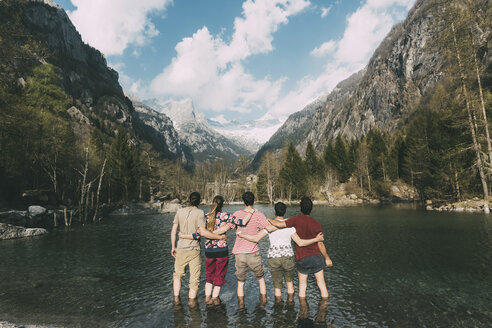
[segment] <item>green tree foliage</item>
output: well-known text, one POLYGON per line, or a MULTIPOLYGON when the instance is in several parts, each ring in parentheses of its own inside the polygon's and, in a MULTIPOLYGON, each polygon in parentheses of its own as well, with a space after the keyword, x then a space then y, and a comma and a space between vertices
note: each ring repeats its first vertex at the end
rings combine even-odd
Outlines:
POLYGON ((286 157, 283 165, 280 171, 280 178, 290 200, 293 195, 298 198, 306 193, 307 183, 307 172, 304 164, 297 150, 293 144, 289 142, 287 149, 286 157))
POLYGON ((370 174, 374 180, 386 180, 386 172, 385 161, 387 153, 386 143, 385 137, 379 130, 373 129, 368 133, 367 138, 369 146, 369 168, 370 174))
POLYGON ((127 132, 121 127, 117 132, 116 139, 111 146, 111 150, 109 156, 109 165, 111 178, 115 187, 113 194, 119 198, 123 198, 127 202, 136 198, 137 192, 136 186, 138 181, 140 170, 140 160, 138 151, 131 141, 127 132))
POLYGON ((47 63, 34 68, 32 76, 27 81, 25 89, 24 104, 30 109, 35 109, 41 112, 47 111, 54 114, 64 114, 70 101, 66 93, 61 88, 61 76, 56 71, 55 67, 51 64, 47 63))
POLYGON ((318 158, 315 151, 311 141, 309 141, 307 145, 304 164, 309 178, 314 185, 318 185, 325 179, 324 165, 323 161, 318 158))
POLYGON ((336 170, 339 181, 343 183, 344 182, 348 181, 352 173, 353 165, 350 160, 349 151, 346 143, 344 139, 340 136, 338 136, 335 141, 334 150, 334 161, 333 159, 334 169, 336 170))

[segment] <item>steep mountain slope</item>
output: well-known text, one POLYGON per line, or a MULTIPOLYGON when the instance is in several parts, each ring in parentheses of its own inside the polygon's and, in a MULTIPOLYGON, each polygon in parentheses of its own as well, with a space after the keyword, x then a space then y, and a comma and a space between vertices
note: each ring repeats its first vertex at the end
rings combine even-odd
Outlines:
POLYGON ((328 141, 339 135, 352 137, 364 135, 374 127, 387 131, 393 130, 401 118, 409 114, 421 98, 429 92, 442 77, 442 61, 437 50, 430 42, 433 35, 432 23, 433 15, 429 9, 435 0, 418 0, 405 21, 395 26, 374 53, 366 68, 343 81, 331 92, 324 103, 315 102, 299 112, 292 114, 284 124, 260 150, 255 157, 253 164, 256 168, 265 150, 276 150, 284 146, 287 139, 292 141, 300 151, 304 151, 308 141, 312 142, 316 149, 323 150, 328 141))
POLYGON ((177 131, 181 144, 186 145, 191 151, 196 161, 213 161, 217 159, 224 158, 231 160, 237 160, 241 154, 250 155, 253 153, 238 143, 224 136, 212 128, 209 124, 204 115, 196 112, 191 99, 186 99, 179 101, 170 100, 164 101, 156 99, 142 101, 143 103, 161 113, 165 114, 171 118, 177 131))
POLYGON ((155 131, 154 137, 156 143, 160 144, 160 149, 164 149, 168 152, 177 155, 179 160, 184 163, 188 163, 193 156, 188 148, 180 142, 178 133, 174 127, 172 120, 165 114, 157 112, 150 107, 137 100, 132 100, 133 105, 137 113, 138 118, 144 123, 155 131))
MULTIPOLYGON (((172 125, 168 126, 167 137, 159 136, 165 131, 159 131, 141 121, 135 111, 132 103, 124 94, 118 80, 118 72, 108 67, 104 56, 97 50, 84 43, 64 10, 51 0, 30 0, 28 1, 9 1, 20 8, 21 36, 11 35, 7 36, 13 42, 17 42, 15 38, 34 40, 44 48, 46 54, 39 54, 37 60, 27 60, 21 57, 17 58, 12 58, 0 64, 1 71, 7 71, 22 83, 27 79, 33 67, 37 66, 44 62, 48 62, 56 66, 59 74, 62 78, 62 86, 65 92, 71 97, 73 106, 89 120, 83 120, 92 127, 88 129, 76 129, 81 133, 86 133, 95 127, 110 137, 118 127, 122 126, 131 134, 133 141, 150 143, 163 158, 176 159, 187 162, 192 160, 189 154, 182 151, 172 125)), ((0 18, 0 24, 12 24, 15 18, 8 16, 0 18)), ((79 138, 87 138, 87 135, 79 135, 79 138)))

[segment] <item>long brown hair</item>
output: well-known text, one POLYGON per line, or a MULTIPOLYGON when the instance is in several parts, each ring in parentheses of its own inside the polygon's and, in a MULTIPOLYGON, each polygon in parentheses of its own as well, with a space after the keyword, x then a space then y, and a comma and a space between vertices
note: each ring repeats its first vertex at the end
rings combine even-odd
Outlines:
POLYGON ((222 196, 218 195, 214 197, 211 210, 208 214, 208 218, 206 228, 208 231, 212 232, 215 230, 216 218, 217 213, 221 212, 223 207, 224 199, 222 196))

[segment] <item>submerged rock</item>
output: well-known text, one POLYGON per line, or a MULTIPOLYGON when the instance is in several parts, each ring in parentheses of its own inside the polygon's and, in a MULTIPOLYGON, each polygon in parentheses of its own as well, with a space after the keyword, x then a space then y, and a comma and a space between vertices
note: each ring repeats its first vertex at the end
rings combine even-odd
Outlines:
POLYGON ((41 235, 49 233, 46 229, 40 228, 26 228, 12 225, 8 224, 0 223, 0 240, 5 239, 10 239, 28 237, 41 235))

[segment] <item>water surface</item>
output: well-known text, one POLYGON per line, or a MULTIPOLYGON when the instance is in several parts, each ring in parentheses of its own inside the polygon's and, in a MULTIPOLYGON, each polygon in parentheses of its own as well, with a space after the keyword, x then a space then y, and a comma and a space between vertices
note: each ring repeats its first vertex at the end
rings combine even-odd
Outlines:
MULTIPOLYGON (((296 299, 294 304, 274 304, 273 287, 266 263, 267 239, 261 240, 260 245, 266 270, 268 302, 264 307, 259 304, 258 283, 250 272, 246 284, 246 308, 238 309, 235 287, 234 259, 231 255, 226 284, 221 292, 222 306, 208 308, 203 301, 204 269, 198 308, 190 309, 186 304, 179 309, 173 308, 172 299, 173 258, 170 253, 170 233, 173 215, 146 215, 109 218, 100 223, 64 230, 58 230, 44 236, 0 242, 0 319, 16 323, 72 327, 285 327, 310 326, 314 322, 320 327, 490 327, 492 322, 492 217, 478 214, 428 212, 394 207, 336 208, 316 206, 312 214, 323 226, 328 252, 334 263, 334 267, 325 271, 330 297, 328 304, 321 303, 314 279, 309 279, 307 308, 296 299)), ((273 208, 266 206, 257 206, 268 216, 273 216, 273 208)), ((287 215, 297 215, 297 207, 289 207, 287 215)), ((235 236, 229 231, 228 240, 232 248, 235 236)), ((236 211, 240 206, 228 206, 225 210, 236 211)), ((182 289, 182 299, 186 301, 187 289, 182 289)))

